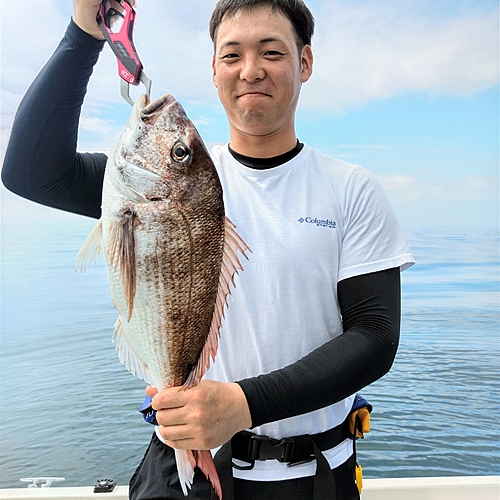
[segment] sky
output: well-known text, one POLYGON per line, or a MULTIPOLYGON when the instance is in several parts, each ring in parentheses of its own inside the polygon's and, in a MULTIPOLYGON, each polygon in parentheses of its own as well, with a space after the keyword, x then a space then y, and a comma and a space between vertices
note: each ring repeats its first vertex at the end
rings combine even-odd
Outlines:
MULTIPOLYGON (((404 229, 434 227, 499 228, 499 12, 496 0, 310 0, 308 4, 316 19, 316 31, 312 44, 315 58, 313 76, 303 87, 297 114, 297 134, 299 139, 327 154, 364 166, 381 180, 404 229)), ((183 105, 208 145, 229 141, 228 125, 211 79, 212 46, 206 26, 216 0, 138 0, 135 42, 147 74, 153 80, 152 98, 171 92, 183 105)), ((20 13, 19 0, 1 0, 1 144, 3 157, 16 108, 27 87, 58 44, 72 13, 72 0, 38 0, 20 13)), ((120 95, 116 61, 109 47, 105 47, 91 80, 82 112, 79 140, 80 151, 109 151, 115 143, 130 113, 131 107, 120 95)), ((2 187, 2 216, 31 217, 35 209, 32 204, 9 193, 2 187)), ((133 89, 133 97, 142 89, 133 89)))

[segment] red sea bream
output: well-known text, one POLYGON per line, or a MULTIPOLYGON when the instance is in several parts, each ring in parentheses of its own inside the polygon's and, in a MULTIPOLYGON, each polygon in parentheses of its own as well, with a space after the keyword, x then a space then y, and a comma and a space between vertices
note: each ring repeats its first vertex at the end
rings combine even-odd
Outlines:
MULTIPOLYGON (((225 217, 222 190, 216 170, 200 136, 180 104, 169 94, 150 103, 144 94, 136 101, 129 120, 116 147, 109 156, 105 174, 102 201, 102 216, 79 253, 78 261, 84 269, 98 252, 105 258, 113 303, 120 314, 115 326, 114 338, 121 362, 134 374, 161 390, 175 385, 187 389, 198 384, 216 353, 223 312, 234 274, 242 269, 238 256, 249 249, 235 231, 234 225, 225 217)), ((221 498, 220 484, 210 451, 175 450, 180 481, 185 495, 192 482, 195 466, 200 466, 221 498)))

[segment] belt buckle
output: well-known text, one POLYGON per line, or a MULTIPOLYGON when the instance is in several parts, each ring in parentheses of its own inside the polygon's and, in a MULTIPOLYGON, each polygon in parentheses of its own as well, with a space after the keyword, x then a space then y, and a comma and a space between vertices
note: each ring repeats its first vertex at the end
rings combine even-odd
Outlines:
POLYGON ((294 440, 291 438, 284 438, 280 440, 270 438, 269 436, 252 435, 249 441, 248 450, 248 455, 250 459, 263 461, 273 459, 277 460, 280 462, 290 462, 292 458, 294 450, 294 440))

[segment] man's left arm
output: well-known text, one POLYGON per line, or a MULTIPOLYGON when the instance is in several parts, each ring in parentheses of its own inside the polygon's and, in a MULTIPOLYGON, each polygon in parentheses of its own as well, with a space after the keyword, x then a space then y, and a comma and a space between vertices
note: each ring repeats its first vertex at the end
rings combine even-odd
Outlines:
POLYGON ((395 357, 399 340, 401 307, 400 302, 400 274, 399 267, 387 270, 365 274, 343 280, 338 283, 338 297, 343 323, 343 333, 294 363, 274 372, 238 382, 246 395, 252 417, 252 427, 313 411, 333 404, 355 393, 385 375, 390 369, 395 357))

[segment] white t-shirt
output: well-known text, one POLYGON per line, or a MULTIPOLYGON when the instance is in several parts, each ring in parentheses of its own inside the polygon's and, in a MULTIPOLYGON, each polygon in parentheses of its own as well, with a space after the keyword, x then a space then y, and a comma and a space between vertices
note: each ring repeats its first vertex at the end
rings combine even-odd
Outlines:
MULTIPOLYGON (((229 298, 229 306, 222 324, 218 352, 215 361, 204 377, 208 379, 231 382, 266 373, 287 366, 342 333, 342 324, 337 295, 337 284, 341 279, 400 266, 402 270, 413 264, 413 257, 382 187, 373 175, 361 167, 322 155, 306 145, 297 156, 285 164, 266 170, 257 170, 245 167, 234 159, 226 146, 213 147, 212 155, 222 183, 226 215, 236 226, 236 230, 252 251, 248 261, 241 257, 244 270, 235 279, 236 287, 229 298)), ((344 421, 352 406, 353 396, 331 406, 306 414, 252 428, 252 432, 278 439, 298 435, 320 433, 336 426, 344 421)), ((292 467, 274 460, 258 461, 250 472, 233 469, 234 477, 253 480, 280 480, 315 475, 316 462, 292 467)), ((346 461, 352 453, 352 441, 348 439, 335 448, 324 453, 332 468, 346 461)))

